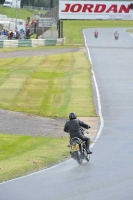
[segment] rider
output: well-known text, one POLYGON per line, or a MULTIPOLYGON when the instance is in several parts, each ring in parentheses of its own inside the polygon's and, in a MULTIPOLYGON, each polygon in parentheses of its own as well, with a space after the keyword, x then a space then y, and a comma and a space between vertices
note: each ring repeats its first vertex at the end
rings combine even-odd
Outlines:
POLYGON ((76 113, 72 112, 69 114, 69 118, 70 120, 66 122, 65 126, 64 127, 64 131, 69 133, 70 134, 70 138, 77 137, 86 142, 86 146, 87 152, 88 154, 92 154, 92 153, 89 148, 90 144, 90 139, 87 137, 83 135, 83 128, 90 129, 88 128, 92 128, 91 127, 78 119, 77 120, 77 116, 76 113))
POLYGON ((95 30, 94 35, 97 36, 98 36, 98 32, 99 31, 95 30))
POLYGON ((116 31, 114 34, 115 37, 116 35, 119 36, 119 33, 116 31))

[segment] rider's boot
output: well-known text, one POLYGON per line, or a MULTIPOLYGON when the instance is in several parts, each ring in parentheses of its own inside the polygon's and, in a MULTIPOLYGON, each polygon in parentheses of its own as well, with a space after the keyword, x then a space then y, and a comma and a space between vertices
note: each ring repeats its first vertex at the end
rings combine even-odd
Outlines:
POLYGON ((87 154, 92 154, 93 152, 89 150, 87 150, 87 154))

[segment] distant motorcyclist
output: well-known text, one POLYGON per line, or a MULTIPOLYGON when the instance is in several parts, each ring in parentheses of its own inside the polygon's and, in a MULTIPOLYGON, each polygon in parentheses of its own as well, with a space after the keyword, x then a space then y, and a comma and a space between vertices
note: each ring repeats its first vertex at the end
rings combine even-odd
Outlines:
POLYGON ((94 32, 94 36, 97 37, 98 37, 98 31, 96 29, 94 32))
POLYGON ((90 139, 87 137, 83 135, 83 128, 88 129, 91 127, 87 124, 86 124, 78 119, 77 120, 77 116, 76 113, 72 112, 69 115, 69 121, 67 121, 64 127, 64 131, 69 133, 70 137, 70 138, 77 137, 81 139, 81 140, 86 142, 86 149, 88 154, 92 154, 92 153, 89 148, 90 144, 90 139))
POLYGON ((114 36, 119 36, 119 33, 116 31, 114 34, 114 36))
POLYGON ((119 33, 116 31, 114 34, 115 39, 117 40, 119 36, 119 33))

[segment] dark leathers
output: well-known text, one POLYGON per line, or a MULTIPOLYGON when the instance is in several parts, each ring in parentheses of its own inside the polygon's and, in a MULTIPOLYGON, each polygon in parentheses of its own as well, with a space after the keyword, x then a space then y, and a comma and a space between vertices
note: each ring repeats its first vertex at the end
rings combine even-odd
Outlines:
POLYGON ((91 127, 78 119, 73 119, 68 121, 67 121, 64 128, 64 131, 69 133, 70 134, 70 138, 77 137, 83 140, 84 141, 86 141, 86 146, 87 150, 89 150, 90 140, 89 138, 83 135, 83 131, 82 127, 88 129, 91 127))

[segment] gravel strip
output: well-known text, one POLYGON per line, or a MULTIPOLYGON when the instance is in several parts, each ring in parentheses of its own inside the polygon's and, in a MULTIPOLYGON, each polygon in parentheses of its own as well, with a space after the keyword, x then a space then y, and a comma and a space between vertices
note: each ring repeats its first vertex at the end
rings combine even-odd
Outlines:
POLYGON ((45 50, 47 49, 41 50, 35 50, 37 49, 30 50, 26 50, 9 52, 0 52, 0 58, 11 58, 22 57, 37 56, 41 56, 50 55, 57 54, 66 53, 73 52, 77 52, 81 50, 81 48, 64 48, 62 49, 53 49, 45 50))
POLYGON ((0 132, 2 133, 15 134, 28 135, 32 135, 36 136, 37 135, 48 136, 57 137, 66 136, 68 135, 63 132, 64 125, 67 120, 68 119, 52 118, 47 118, 33 115, 17 112, 9 111, 1 109, 0 110, 0 132))

